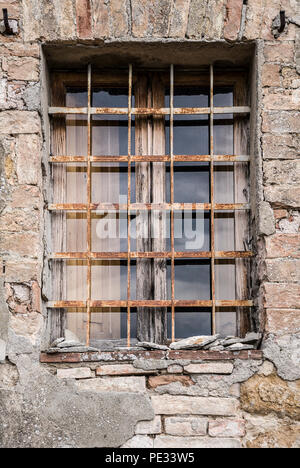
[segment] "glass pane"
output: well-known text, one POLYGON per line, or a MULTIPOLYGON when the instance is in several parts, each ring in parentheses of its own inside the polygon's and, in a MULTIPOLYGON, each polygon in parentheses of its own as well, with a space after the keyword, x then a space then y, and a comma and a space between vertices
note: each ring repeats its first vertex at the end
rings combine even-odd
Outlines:
POLYGON ((214 92, 214 107, 226 107, 233 106, 233 87, 215 87, 214 92))
POLYGON ((88 149, 87 121, 87 115, 74 114, 66 115, 66 155, 71 156, 86 156, 88 149))
POLYGON ((236 269, 235 260, 215 260, 215 280, 216 296, 216 300, 236 300, 236 269))
POLYGON ((215 249, 218 251, 235 251, 235 231, 234 212, 219 212, 215 214, 215 249))
POLYGON ((233 122, 233 114, 218 114, 214 116, 214 155, 234 155, 234 145, 233 122))
POLYGON ((71 87, 67 87, 66 96, 66 106, 69 107, 87 107, 88 105, 88 96, 87 89, 81 88, 71 87))
POLYGON ((210 251, 210 212, 182 210, 184 211, 174 211, 174 246, 176 252, 189 251, 210 251))
POLYGON ((113 156, 128 155, 128 119, 126 115, 94 115, 92 118, 92 154, 95 156, 107 155, 108 156, 113 156))
POLYGON ((204 108, 209 107, 209 88, 206 88, 194 86, 179 87, 175 86, 174 91, 174 107, 177 108, 181 107, 185 107, 194 108, 192 107, 204 108))
POLYGON ((78 341, 84 344, 86 343, 86 334, 87 314, 87 310, 83 308, 81 309, 66 309, 65 317, 66 321, 66 325, 65 334, 66 339, 69 340, 78 342, 78 341))
POLYGON ((231 204, 235 203, 235 199, 234 192, 235 189, 234 184, 234 163, 225 163, 221 162, 219 163, 214 163, 214 191, 215 203, 226 204, 231 204))
POLYGON ((92 280, 92 300, 127 300, 127 261, 117 260, 98 260, 92 262, 92 272, 91 276, 92 280))
POLYGON ((87 298, 87 261, 83 260, 53 260, 51 263, 51 267, 53 291, 52 300, 54 301, 58 300, 65 301, 85 301, 87 298))
MULTIPOLYGON (((211 326, 211 309, 201 308, 175 308, 175 339, 181 339, 199 335, 211 335, 212 331, 211 326)), ((168 314, 168 336, 170 339, 172 334, 171 327, 171 311, 168 314)))
POLYGON ((174 155, 205 155, 209 154, 209 119, 207 115, 174 115, 174 155))
POLYGON ((216 308, 216 332, 222 336, 220 337, 233 336, 238 336, 237 325, 237 314, 235 309, 221 308, 216 308))
POLYGON ((211 300, 211 283, 210 278, 211 264, 209 260, 199 260, 184 259, 180 260, 175 260, 175 300, 211 300))
POLYGON ((128 167, 126 163, 94 163, 92 167, 92 203, 110 203, 125 204, 127 203, 128 183, 128 167))
POLYGON ((210 168, 208 163, 182 162, 176 162, 174 165, 174 199, 175 203, 209 203, 210 199, 210 168))
POLYGON ((108 211, 98 210, 92 213, 92 252, 126 252, 128 247, 127 234, 127 211, 122 211, 112 210, 108 211))
POLYGON ((96 87, 98 88, 93 88, 92 93, 92 107, 107 107, 128 108, 128 88, 124 88, 110 87, 111 88, 103 87, 96 87))

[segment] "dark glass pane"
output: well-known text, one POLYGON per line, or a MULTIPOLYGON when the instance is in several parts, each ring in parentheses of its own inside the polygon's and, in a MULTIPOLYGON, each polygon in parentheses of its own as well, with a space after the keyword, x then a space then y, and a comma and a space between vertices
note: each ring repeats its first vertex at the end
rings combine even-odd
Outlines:
POLYGON ((237 327, 237 313, 236 309, 224 308, 220 308, 216 307, 216 332, 222 336, 220 337, 233 336, 238 336, 237 327))
POLYGON ((211 265, 209 260, 198 260, 185 259, 181 260, 175 260, 175 300, 211 300, 211 284, 210 277, 211 265))
POLYGON ((92 107, 109 107, 128 108, 128 92, 127 88, 94 88, 92 91, 92 107))
POLYGON ((233 106, 233 87, 215 87, 214 92, 214 107, 224 107, 233 106))
MULTIPOLYGON (((136 309, 132 308, 130 312, 130 336, 134 341, 131 342, 132 345, 135 340, 137 335, 137 313, 136 309)), ((127 336, 127 323, 128 317, 126 309, 122 309, 121 320, 121 336, 124 340, 127 336)))
POLYGON ((209 154, 209 119, 207 115, 174 115, 174 155, 200 155, 209 154))
POLYGON ((174 241, 175 251, 179 252, 182 251, 210 251, 210 216, 209 212, 191 211, 186 210, 182 211, 174 211, 174 241))
POLYGON ((210 199, 210 168, 208 163, 182 162, 174 163, 174 199, 175 203, 209 203, 210 199))
POLYGON ((67 88, 66 95, 66 106, 69 107, 87 107, 88 105, 88 97, 87 90, 86 90, 82 88, 67 88))
MULTIPOLYGON (((181 339, 199 335, 211 335, 212 331, 211 324, 211 310, 203 308, 196 308, 175 308, 175 335, 176 339, 181 339)), ((170 339, 172 334, 171 325, 171 311, 168 314, 168 336, 170 339)))
POLYGON ((92 118, 92 154, 95 156, 105 155, 112 156, 127 155, 128 151, 128 119, 126 116, 110 115, 94 115, 92 118))
POLYGON ((171 249, 170 244, 170 212, 166 210, 140 210, 137 212, 131 211, 130 235, 131 233, 131 251, 168 251, 171 249), (161 225, 164 233, 163 239, 159 234, 160 229, 161 225))
POLYGON ((127 300, 127 260, 96 260, 92 262, 92 300, 127 300))
POLYGON ((204 88, 192 86, 186 87, 175 87, 174 92, 174 108, 183 107, 188 107, 192 108, 194 107, 201 108, 209 106, 209 88, 204 88))

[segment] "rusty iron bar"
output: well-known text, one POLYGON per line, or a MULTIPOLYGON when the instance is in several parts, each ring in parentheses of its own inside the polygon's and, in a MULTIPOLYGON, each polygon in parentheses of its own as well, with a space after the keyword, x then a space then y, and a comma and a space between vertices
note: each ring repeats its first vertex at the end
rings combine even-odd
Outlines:
MULTIPOLYGON (((172 251, 164 252, 130 252, 90 252, 90 258, 93 260, 102 259, 123 259, 130 258, 128 259, 147 258, 168 258, 172 259, 172 251)), ((48 258, 48 260, 66 260, 70 259, 85 260, 89 259, 89 254, 86 252, 59 252, 51 254, 48 258)), ((221 259, 250 258, 254 256, 253 251, 215 251, 215 259, 221 259)), ((193 258, 201 258, 206 259, 211 258, 211 251, 205 251, 201 252, 197 251, 193 252, 188 251, 186 252, 174 252, 174 258, 188 259, 193 258)))
MULTIPOLYGON (((138 155, 134 156, 131 156, 131 162, 170 162, 172 158, 168 155, 138 155)), ((174 162, 210 162, 212 156, 208 155, 174 155, 174 162)), ((216 162, 250 162, 250 156, 246 155, 215 155, 212 159, 216 162)), ((49 159, 51 163, 87 163, 87 158, 83 156, 53 156, 49 159)), ((91 156, 91 163, 124 162, 128 162, 129 158, 128 156, 108 156, 105 155, 101 156, 91 156)))
MULTIPOLYGON (((184 308, 195 307, 203 308, 212 307, 213 300, 190 300, 192 301, 184 300, 147 300, 143 301, 135 300, 125 301, 119 300, 93 300, 91 301, 51 301, 47 303, 47 308, 52 309, 86 309, 89 303, 91 309, 98 308, 124 308, 129 307, 133 308, 140 307, 151 307, 156 308, 167 307, 171 307, 173 302, 175 307, 180 307, 184 308)), ((253 307, 253 300, 216 300, 215 303, 216 307, 225 308, 248 307, 253 307)))
POLYGON ((170 122, 169 121, 170 129, 170 159, 171 157, 170 172, 171 206, 171 272, 171 331, 172 341, 175 341, 175 252, 174 235, 175 237, 174 228, 174 66, 172 63, 170 66, 170 122))
POLYGON ((215 236, 214 213, 215 208, 214 201, 214 162, 213 158, 214 150, 214 135, 213 131, 214 115, 214 73, 213 66, 211 63, 210 68, 210 154, 211 158, 210 165, 210 191, 211 213, 210 211, 211 219, 211 286, 212 308, 212 334, 214 335, 216 332, 216 310, 215 287, 215 236))
MULTIPOLYGON (((49 107, 48 112, 50 115, 69 114, 88 114, 88 107, 49 107)), ((171 115, 171 107, 169 108, 131 108, 131 115, 171 115)), ((127 108, 90 108, 91 115, 128 115, 129 109, 127 108)), ((173 108, 172 111, 173 115, 197 115, 210 114, 210 108, 173 108)), ((217 114, 229 114, 250 113, 251 108, 248 106, 233 106, 229 107, 216 107, 214 113, 217 114)))
POLYGON ((90 303, 91 299, 91 266, 92 268, 91 259, 92 242, 91 221, 91 211, 92 193, 91 162, 91 158, 92 150, 91 146, 92 142, 91 137, 91 118, 92 80, 92 68, 90 63, 88 66, 88 151, 87 155, 88 159, 87 168, 87 198, 88 202, 87 213, 87 249, 88 257, 87 280, 87 313, 86 336, 86 343, 88 347, 90 343, 91 311, 90 303))
POLYGON ((113 203, 92 203, 88 204, 51 204, 47 207, 49 211, 89 211, 105 210, 114 212, 117 211, 126 211, 129 209, 133 211, 169 210, 179 211, 183 210, 196 211, 194 210, 200 210, 229 211, 243 211, 250 210, 250 204, 246 203, 223 204, 199 203, 144 203, 146 204, 136 203, 123 204, 113 203))
POLYGON ((130 306, 131 292, 131 233, 131 206, 130 208, 131 200, 131 136, 131 131, 132 117, 131 113, 132 105, 132 66, 130 63, 128 74, 128 187, 127 202, 128 206, 127 210, 127 239, 128 243, 127 266, 127 298, 128 302, 127 307, 127 344, 130 348, 131 334, 131 310, 130 306))
POLYGON ((2 9, 3 13, 3 20, 5 28, 5 34, 8 35, 14 35, 14 31, 13 30, 10 26, 8 16, 8 12, 7 8, 4 8, 2 9))

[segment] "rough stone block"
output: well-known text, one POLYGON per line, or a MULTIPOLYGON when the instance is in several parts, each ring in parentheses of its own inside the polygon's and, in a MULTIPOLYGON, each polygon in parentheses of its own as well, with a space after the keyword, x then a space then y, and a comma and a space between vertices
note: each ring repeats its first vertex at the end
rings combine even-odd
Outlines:
POLYGON ((147 435, 147 434, 151 435, 156 434, 160 434, 162 431, 161 417, 159 416, 155 416, 154 420, 150 421, 140 421, 137 425, 135 431, 136 434, 142 434, 147 435))
POLYGON ((37 112, 23 111, 4 111, 0 113, 0 134, 28 134, 39 133, 41 126, 40 122, 40 118, 37 112))
POLYGON ((108 375, 112 376, 123 375, 134 375, 147 374, 152 372, 150 371, 146 371, 142 369, 135 368, 133 365, 129 364, 114 364, 110 365, 104 365, 96 369, 96 375, 99 376, 103 376, 108 375))
POLYGON ((166 434, 170 435, 179 436, 197 436, 206 435, 207 433, 208 419, 204 418, 188 417, 166 417, 165 420, 165 430, 166 434))
POLYGON ((239 0, 227 0, 226 10, 227 16, 226 16, 224 28, 224 38, 228 40, 235 40, 238 38, 238 34, 240 30, 241 24, 241 19, 243 6, 243 2, 239 0))
POLYGON ((170 19, 169 36, 173 38, 184 38, 187 30, 187 28, 189 13, 190 0, 175 0, 170 15, 170 19))
POLYGON ((172 383, 177 382, 186 387, 194 385, 193 381, 189 376, 185 375, 186 376, 180 375, 158 375, 160 376, 150 377, 149 376, 148 383, 149 388, 154 389, 158 387, 159 386, 168 385, 172 383))
POLYGON ((217 420, 209 421, 208 432, 211 437, 243 437, 245 434, 245 421, 242 419, 215 419, 217 420))
POLYGON ((279 87, 281 86, 280 65, 276 64, 265 63, 263 66, 262 71, 262 86, 267 87, 279 87))
POLYGON ((263 123, 262 128, 263 132, 272 133, 277 133, 281 134, 286 133, 300 133, 300 120, 297 113, 293 112, 289 112, 283 111, 279 112, 269 111, 264 111, 263 114, 263 123))
POLYGON ((187 372, 193 374, 231 374, 233 371, 233 364, 231 363, 219 362, 210 362, 212 363, 195 364, 191 364, 187 366, 184 367, 185 372, 187 372))
POLYGON ((280 159, 284 160, 291 159, 297 159, 299 152, 300 140, 299 136, 291 134, 287 134, 277 135, 272 134, 270 135, 263 135, 262 141, 263 155, 264 159, 280 159))
POLYGON ((102 377, 78 382, 79 390, 84 391, 107 392, 121 392, 140 393, 146 391, 145 377, 134 377, 102 377))
POLYGON ((288 111, 298 110, 300 106, 300 90, 297 89, 287 90, 267 90, 263 99, 264 108, 267 110, 290 110, 288 111))
POLYGON ((10 80, 35 81, 39 81, 39 71, 40 63, 38 59, 30 57, 17 57, 19 58, 12 57, 7 58, 8 71, 7 73, 10 80))
POLYGON ((265 45, 264 50, 265 60, 268 62, 289 63, 293 63, 294 53, 294 41, 278 43, 273 44, 269 44, 265 45))
POLYGON ((273 260, 266 260, 267 273, 267 277, 268 281, 273 282, 281 282, 285 283, 300 282, 300 260, 294 259, 275 259, 273 260))
POLYGON ((283 258, 285 257, 300 258, 300 234, 279 234, 277 233, 271 236, 266 239, 266 248, 267 258, 283 258))
POLYGON ((265 299, 265 307, 270 308, 300 308, 300 301, 299 303, 300 295, 300 285, 289 284, 283 283, 264 283, 265 299))
POLYGON ((294 186, 284 185, 271 185, 265 187, 265 197, 268 202, 282 206, 294 208, 298 208, 300 205, 300 186, 296 184, 294 186))
POLYGON ((295 333, 300 331, 300 309, 266 309, 266 323, 265 328, 266 332, 274 334, 280 333, 291 334, 295 333))
POLYGON ((1 245, 1 249, 2 251, 23 256, 28 256, 36 258, 38 256, 40 249, 40 239, 38 234, 34 233, 21 232, 19 233, 6 233, 2 236, 1 245))
POLYGON ((121 448, 129 449, 130 447, 131 449, 138 448, 145 448, 149 449, 150 448, 154 448, 154 439, 145 435, 135 435, 135 436, 122 445, 121 448))
POLYGON ((93 30, 93 36, 95 39, 109 36, 109 6, 107 0, 92 1, 92 8, 93 30))
POLYGON ((90 0, 76 0, 76 9, 77 23, 77 27, 78 37, 81 38, 91 38, 92 34, 92 28, 91 21, 92 23, 91 12, 91 4, 90 0))
POLYGON ((57 370, 57 377, 61 379, 87 379, 93 377, 93 374, 90 368, 84 367, 80 368, 60 369, 57 370))
POLYGON ((151 397, 155 413, 157 414, 174 415, 178 414, 193 415, 204 415, 227 416, 235 415, 238 408, 238 401, 232 398, 191 397, 185 396, 175 396, 163 395, 161 396, 153 396, 151 397))
POLYGON ((224 438, 216 439, 218 438, 200 437, 180 437, 166 436, 162 435, 155 438, 154 443, 154 449, 167 448, 181 448, 185 449, 200 448, 241 448, 241 444, 239 440, 235 439, 228 439, 224 438))
POLYGON ((34 185, 38 184, 41 180, 41 166, 40 143, 40 138, 36 135, 21 135, 18 137, 17 148, 17 174, 18 180, 20 184, 30 185, 34 185))
POLYGON ((296 185, 300 184, 300 160, 289 160, 287 161, 268 161, 264 162, 264 173, 265 183, 268 185, 296 185))

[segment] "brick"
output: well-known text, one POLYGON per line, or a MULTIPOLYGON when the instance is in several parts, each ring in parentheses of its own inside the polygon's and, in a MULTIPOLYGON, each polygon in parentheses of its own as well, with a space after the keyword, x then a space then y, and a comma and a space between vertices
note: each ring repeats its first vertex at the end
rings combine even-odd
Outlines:
POLYGON ((35 58, 27 57, 17 57, 19 58, 12 57, 7 59, 8 69, 8 78, 11 80, 34 81, 39 81, 39 60, 35 58))
POLYGON ((230 40, 235 40, 238 38, 238 34, 240 30, 243 4, 242 0, 228 0, 226 7, 226 17, 224 27, 224 38, 230 40))
POLYGON ((266 260, 267 274, 266 274, 268 281, 273 282, 287 282, 285 283, 300 282, 300 260, 294 259, 277 259, 271 260, 266 260))
POLYGON ((300 108, 300 89, 294 89, 292 90, 278 90, 274 91, 268 90, 263 98, 263 105, 266 110, 290 110, 288 111, 297 110, 300 108))
POLYGON ((96 2, 92 1, 92 7, 93 29, 93 36, 95 39, 98 38, 108 37, 110 33, 109 28, 109 6, 107 0, 99 0, 96 2))
POLYGON ((263 66, 262 71, 262 86, 266 87, 277 87, 281 85, 280 69, 280 65, 274 64, 265 63, 263 66))
POLYGON ((160 396, 153 396, 151 397, 155 413, 156 414, 174 415, 178 414, 193 415, 204 415, 227 416, 235 415, 238 408, 238 401, 231 398, 214 398, 179 396, 162 395, 160 396))
POLYGON ((123 3, 118 0, 110 0, 110 8, 111 30, 111 35, 114 37, 123 37, 128 35, 128 31, 129 25, 127 13, 126 9, 123 3))
POLYGON ((300 120, 298 114, 294 112, 287 112, 281 111, 283 112, 263 112, 263 123, 262 128, 263 132, 284 134, 283 133, 300 133, 300 120))
POLYGON ((103 376, 108 375, 112 376, 123 375, 131 375, 146 374, 153 373, 150 371, 146 371, 142 369, 135 368, 133 365, 129 364, 125 364, 121 365, 117 364, 112 364, 114 365, 105 365, 97 368, 96 371, 96 375, 99 376, 103 376))
POLYGON ((143 435, 150 434, 148 435, 160 434, 162 431, 161 417, 160 416, 156 416, 152 421, 140 421, 137 425, 135 430, 135 434, 145 434, 143 435))
POLYGON ((275 209, 274 212, 274 216, 276 220, 280 220, 287 217, 288 215, 288 211, 284 209, 275 209))
POLYGON ((36 135, 19 135, 17 143, 17 166, 16 168, 18 180, 20 184, 31 185, 37 185, 41 178, 41 165, 40 142, 40 138, 36 135))
POLYGON ((2 251, 23 256, 37 257, 39 252, 40 244, 40 239, 38 234, 34 233, 29 233, 22 232, 18 233, 7 233, 2 236, 1 243, 1 249, 2 251))
POLYGON ((24 185, 22 186, 16 186, 12 193, 12 199, 10 205, 10 207, 14 209, 17 208, 37 209, 42 207, 41 202, 41 195, 39 190, 37 187, 24 185))
POLYGON ((40 49, 38 44, 36 43, 30 44, 26 44, 15 42, 13 43, 1 44, 0 47, 0 56, 4 56, 6 57, 10 56, 19 57, 29 57, 40 58, 40 49))
POLYGON ((294 56, 294 42, 290 42, 278 43, 265 45, 264 50, 265 60, 268 62, 272 62, 289 63, 293 62, 294 56))
POLYGON ((279 333, 283 333, 287 334, 289 333, 293 334, 300 330, 300 309, 266 309, 266 321, 265 328, 266 332, 274 334, 279 333))
POLYGON ((41 125, 40 118, 37 112, 21 111, 4 111, 0 113, 0 134, 28 134, 39 133, 41 129, 41 125))
POLYGON ((299 160, 277 161, 266 161, 263 166, 264 174, 264 180, 267 185, 275 184, 276 185, 300 185, 300 158, 299 160))
POLYGON ((268 202, 282 206, 299 208, 300 204, 300 186, 295 185, 295 186, 278 185, 276 186, 270 186, 265 188, 265 198, 268 202))
POLYGON ((204 418, 190 417, 165 417, 165 433, 169 435, 180 436, 192 436, 207 435, 208 419, 204 418))
POLYGON ((91 38, 92 34, 91 15, 91 7, 90 0, 76 0, 76 9, 77 23, 77 27, 78 37, 81 38, 91 38))
POLYGON ((200 437, 180 437, 166 436, 162 435, 155 438, 154 443, 154 449, 169 448, 180 448, 184 449, 201 448, 241 448, 241 444, 239 440, 235 439, 228 439, 224 438, 216 439, 218 438, 200 437))
POLYGON ((215 419, 217 420, 209 421, 208 432, 211 437, 244 437, 245 433, 245 421, 242 419, 215 419))
POLYGON ((195 384, 189 376, 175 375, 159 375, 161 376, 149 377, 148 382, 148 384, 149 388, 154 389, 160 386, 164 385, 168 385, 175 382, 181 383, 182 385, 187 387, 195 384))
POLYGON ((187 30, 187 28, 189 13, 190 0, 175 0, 171 11, 170 18, 169 36, 173 38, 184 38, 187 30))
POLYGON ((281 283, 283 284, 275 283, 264 283, 265 301, 265 307, 270 308, 300 308, 300 285, 281 283))
POLYGON ((142 393, 146 391, 145 377, 137 377, 133 376, 131 377, 102 377, 88 380, 80 382, 78 382, 79 390, 83 391, 104 392, 125 392, 142 393))
POLYGON ((57 371, 57 377, 61 379, 87 379, 93 377, 93 374, 90 368, 84 367, 80 367, 82 368, 59 369, 57 371))
POLYGON ((233 363, 213 362, 212 363, 196 364, 191 364, 187 366, 184 367, 184 370, 189 373, 196 374, 231 374, 233 371, 233 363))
POLYGON ((296 159, 299 155, 300 139, 298 135, 288 134, 283 134, 281 135, 264 135, 262 139, 263 157, 265 159, 284 159, 282 160, 291 159, 296 159))
POLYGON ((266 250, 267 258, 278 258, 283 257, 281 258, 287 257, 300 258, 300 233, 298 234, 276 234, 267 238, 266 239, 266 250))

